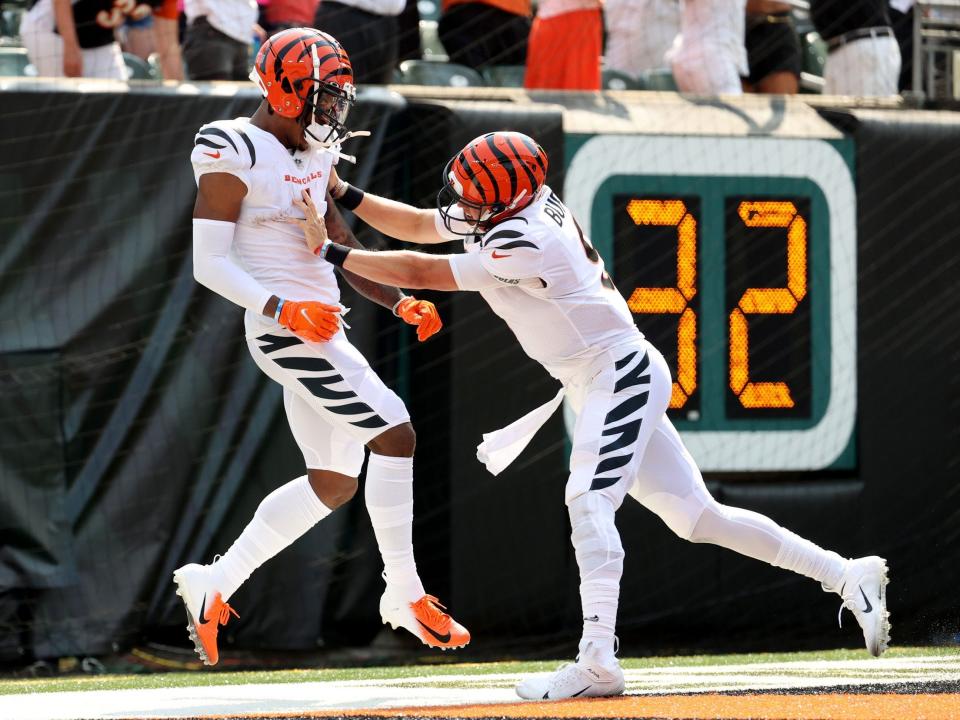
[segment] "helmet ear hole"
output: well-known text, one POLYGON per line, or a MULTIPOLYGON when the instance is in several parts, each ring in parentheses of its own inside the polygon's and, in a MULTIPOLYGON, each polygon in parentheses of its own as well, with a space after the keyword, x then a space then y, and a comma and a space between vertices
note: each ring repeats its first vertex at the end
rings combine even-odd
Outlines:
POLYGON ((291 85, 287 77, 283 77, 281 81, 281 88, 284 92, 289 93, 293 92, 291 85))

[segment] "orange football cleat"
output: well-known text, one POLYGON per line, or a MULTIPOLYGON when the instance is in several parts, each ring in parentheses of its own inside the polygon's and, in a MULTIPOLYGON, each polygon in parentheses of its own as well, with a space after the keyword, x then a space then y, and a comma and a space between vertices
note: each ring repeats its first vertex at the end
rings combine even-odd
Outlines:
POLYGON ((216 665, 219 659, 217 640, 219 627, 227 624, 231 614, 239 618, 238 613, 228 604, 222 600, 220 592, 213 590, 206 581, 206 566, 191 564, 174 571, 174 581, 178 588, 176 592, 182 599, 186 609, 188 620, 187 630, 199 657, 206 665, 216 665))
POLYGON ((443 650, 461 648, 470 642, 470 632, 453 619, 435 597, 426 594, 415 602, 410 603, 394 600, 388 587, 381 599, 380 608, 383 621, 395 629, 399 626, 406 629, 428 646, 443 650))

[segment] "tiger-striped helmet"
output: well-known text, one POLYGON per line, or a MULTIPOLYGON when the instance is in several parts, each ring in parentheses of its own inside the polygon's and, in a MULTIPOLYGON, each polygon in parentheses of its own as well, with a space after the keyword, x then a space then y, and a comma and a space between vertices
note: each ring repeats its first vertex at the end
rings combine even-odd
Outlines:
POLYGON ((327 34, 311 28, 299 27, 281 31, 271 36, 259 50, 250 77, 258 85, 270 106, 278 115, 289 118, 302 118, 308 123, 327 125, 340 135, 344 132, 347 115, 356 97, 352 68, 348 55, 336 39, 327 34), (304 111, 309 112, 309 116, 304 118, 304 111))
POLYGON ((527 135, 512 130, 484 134, 469 143, 447 163, 443 175, 443 187, 438 195, 437 204, 445 226, 453 233, 461 235, 474 235, 515 214, 533 202, 545 182, 548 164, 547 156, 543 148, 527 135), (464 220, 452 209, 457 205, 469 211, 474 223, 467 222, 470 232, 463 232, 464 220))

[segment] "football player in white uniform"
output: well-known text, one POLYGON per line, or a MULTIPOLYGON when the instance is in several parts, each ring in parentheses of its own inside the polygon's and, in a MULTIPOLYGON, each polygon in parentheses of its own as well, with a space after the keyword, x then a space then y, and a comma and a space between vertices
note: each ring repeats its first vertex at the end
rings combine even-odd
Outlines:
MULTIPOLYGON (((188 628, 201 658, 209 665, 218 662, 217 631, 235 613, 226 601, 255 569, 355 495, 366 446, 370 450, 364 495, 385 567, 386 589, 379 604, 383 622, 406 628, 427 645, 448 649, 468 644, 470 634, 425 593, 416 568, 412 544, 414 432, 404 402, 381 381, 342 330, 340 292, 332 266, 317 261, 306 248, 303 233, 284 220, 302 215, 292 204, 304 193, 312 193, 314 212, 324 213, 331 235, 350 247, 360 247, 334 206, 326 201, 326 188, 346 134, 344 123, 355 96, 350 61, 336 39, 311 28, 294 28, 275 34, 260 49, 251 78, 257 82, 265 98, 252 117, 213 122, 200 128, 191 158, 199 188, 193 220, 195 277, 201 283, 245 309, 246 344, 258 367, 283 386, 284 406, 291 431, 304 456, 307 474, 286 483, 265 498, 237 540, 219 560, 209 565, 188 564, 173 574, 188 615, 188 628)), ((434 305, 340 270, 357 291, 413 324, 421 341, 440 330, 441 322, 434 305)))
MULTIPOLYGON (((422 210, 369 194, 334 178, 332 196, 372 226, 389 235, 415 243, 437 243, 463 237, 466 253, 450 255, 356 250, 328 239, 322 218, 307 196, 298 204, 307 218, 301 222, 310 248, 328 262, 370 279, 403 287, 477 291, 513 331, 524 350, 563 385, 562 392, 577 413, 565 495, 581 579, 580 590, 584 623, 577 661, 548 676, 527 678, 516 688, 521 697, 537 699, 615 695, 624 691, 624 678, 615 655, 615 623, 624 554, 613 516, 627 493, 660 517, 679 536, 694 542, 710 542, 820 581, 825 589, 838 593, 861 625, 869 652, 879 656, 890 641, 886 606, 887 562, 875 556, 849 560, 819 547, 754 512, 719 504, 708 492, 697 467, 666 415, 671 392, 670 372, 662 356, 639 332, 627 305, 605 271, 603 261, 561 200, 545 183, 547 156, 531 138, 516 132, 496 132, 475 139, 449 161, 437 210, 422 210)), ((501 467, 516 455, 517 435, 521 446, 559 403, 557 399, 487 439, 479 454, 489 468, 501 467)))

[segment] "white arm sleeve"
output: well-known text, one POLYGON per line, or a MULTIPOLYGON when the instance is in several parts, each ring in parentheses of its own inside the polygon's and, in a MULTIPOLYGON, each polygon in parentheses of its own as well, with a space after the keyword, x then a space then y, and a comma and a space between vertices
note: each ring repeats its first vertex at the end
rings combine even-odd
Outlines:
POLYGON ((230 259, 229 254, 235 230, 235 223, 203 219, 193 219, 193 243, 194 277, 201 284, 236 304, 259 314, 273 294, 265 289, 252 277, 230 259))

